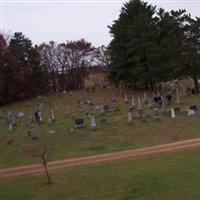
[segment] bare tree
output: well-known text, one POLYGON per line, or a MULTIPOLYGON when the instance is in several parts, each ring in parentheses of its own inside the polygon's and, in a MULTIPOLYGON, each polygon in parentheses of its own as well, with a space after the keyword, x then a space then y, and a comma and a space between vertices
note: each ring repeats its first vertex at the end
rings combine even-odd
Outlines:
POLYGON ((47 178, 47 182, 48 184, 52 184, 51 176, 50 176, 48 168, 48 163, 53 154, 54 150, 54 145, 53 138, 49 137, 42 135, 44 136, 41 136, 36 140, 31 141, 31 144, 27 145, 26 151, 30 157, 31 157, 34 159, 39 160, 39 161, 42 165, 44 168, 45 173, 47 178))

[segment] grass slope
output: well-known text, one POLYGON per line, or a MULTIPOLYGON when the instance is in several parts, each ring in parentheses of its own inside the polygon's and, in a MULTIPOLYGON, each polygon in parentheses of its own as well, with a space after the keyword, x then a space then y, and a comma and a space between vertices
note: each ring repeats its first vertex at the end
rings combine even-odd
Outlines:
MULTIPOLYGON (((158 144, 167 143, 190 138, 200 137, 200 117, 199 113, 194 117, 188 118, 184 112, 186 106, 193 104, 197 104, 200 108, 199 96, 194 96, 181 98, 181 108, 183 112, 177 116, 177 118, 173 120, 163 114, 160 122, 156 122, 153 118, 153 111, 149 108, 145 106, 145 113, 150 114, 152 118, 147 118, 147 123, 142 123, 140 120, 136 119, 133 125, 127 125, 127 113, 129 106, 124 104, 119 90, 115 89, 102 90, 98 90, 94 93, 89 94, 93 97, 94 104, 101 102, 109 103, 109 99, 114 95, 117 95, 117 99, 120 105, 120 111, 115 112, 111 112, 105 115, 110 123, 107 125, 101 125, 99 122, 100 118, 100 114, 95 114, 97 122, 97 131, 92 132, 89 127, 89 121, 85 114, 88 109, 95 109, 85 106, 85 113, 79 113, 75 110, 77 99, 86 95, 85 91, 81 91, 75 92, 73 96, 68 95, 62 96, 54 96, 48 97, 47 101, 35 99, 15 103, 1 108, 3 110, 10 110, 14 112, 19 111, 23 111, 26 116, 23 122, 18 125, 17 129, 12 132, 9 131, 7 127, 4 119, 0 119, 0 168, 25 164, 36 162, 28 157, 25 152, 26 146, 33 141, 28 137, 24 126, 29 116, 29 112, 36 110, 36 105, 40 102, 42 103, 45 122, 40 125, 35 123, 34 126, 40 134, 48 134, 48 130, 54 130, 57 132, 52 136, 48 136, 54 138, 55 153, 52 159, 54 160, 101 153, 141 147, 158 144), (84 129, 76 130, 74 134, 69 134, 68 130, 73 125, 73 121, 76 116, 81 116, 85 118, 86 126, 84 129), (59 110, 55 113, 58 120, 58 124, 48 124, 47 117, 50 110, 56 101, 59 110), (71 117, 63 118, 66 107, 73 109, 71 117)), ((135 96, 139 95, 142 96, 142 94, 130 91, 127 93, 135 96)), ((136 109, 132 114, 137 115, 136 109)))
POLYGON ((200 199, 200 192, 199 188, 200 182, 200 148, 193 150, 162 155, 157 155, 129 160, 122 161, 92 166, 79 167, 58 172, 53 174, 52 177, 55 183, 53 185, 49 186, 45 184, 45 177, 41 176, 20 177, 16 178, 0 180, 0 200, 27 200, 62 200, 64 199, 71 200, 135 200, 196 200, 200 199))

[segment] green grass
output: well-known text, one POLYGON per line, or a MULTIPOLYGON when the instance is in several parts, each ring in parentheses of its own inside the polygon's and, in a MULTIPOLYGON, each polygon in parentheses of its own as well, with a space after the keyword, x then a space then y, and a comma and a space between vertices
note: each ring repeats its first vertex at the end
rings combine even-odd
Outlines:
MULTIPOLYGON (((199 96, 184 97, 181 101, 181 108, 183 112, 177 116, 177 118, 173 120, 163 114, 160 122, 156 122, 153 118, 147 118, 147 123, 142 123, 139 119, 135 119, 134 125, 127 125, 127 117, 128 105, 123 104, 123 98, 118 93, 120 92, 116 89, 99 91, 92 93, 95 105, 99 102, 108 102, 112 95, 118 94, 117 98, 120 105, 120 111, 108 113, 106 116, 110 124, 106 125, 99 124, 100 114, 95 114, 97 122, 97 130, 93 133, 89 127, 89 121, 85 114, 88 109, 85 105, 84 109, 85 113, 77 113, 75 109, 75 105, 78 97, 85 95, 84 90, 76 92, 73 96, 54 96, 48 97, 48 101, 44 100, 39 100, 42 102, 43 106, 45 122, 39 125, 35 123, 34 126, 40 135, 47 134, 49 130, 55 130, 54 139, 54 143, 55 151, 52 160, 68 158, 72 157, 89 155, 140 147, 171 142, 186 139, 200 137, 200 115, 198 114, 194 117, 188 118, 184 112, 186 106, 193 104, 197 104, 200 108, 199 96), (83 129, 75 130, 75 134, 69 134, 68 130, 73 125, 73 121, 76 116, 84 116, 86 123, 86 127, 83 129), (58 111, 56 112, 57 124, 48 124, 47 119, 48 113, 56 101, 58 105, 58 111), (63 118, 66 107, 72 109, 73 107, 72 117, 67 118, 63 118)), ((37 161, 31 159, 25 152, 26 146, 33 141, 27 137, 26 130, 24 126, 28 120, 30 110, 35 110, 37 103, 40 101, 36 98, 34 99, 3 106, 1 109, 14 111, 23 111, 27 117, 18 125, 17 129, 12 132, 9 131, 4 120, 0 120, 0 168, 19 165, 32 163, 37 161)), ((153 115, 153 111, 145 106, 145 113, 153 115)), ((134 115, 136 116, 136 111, 134 111, 134 115)))
POLYGON ((77 167, 63 171, 57 172, 52 174, 54 184, 50 186, 46 185, 46 180, 44 176, 28 176, 5 179, 0 180, 0 200, 27 200, 61 200, 65 199, 70 200, 140 200, 200 200, 200 192, 199 188, 200 182, 200 148, 196 149, 161 155, 157 155, 139 158, 131 160, 127 160, 91 166, 77 167))

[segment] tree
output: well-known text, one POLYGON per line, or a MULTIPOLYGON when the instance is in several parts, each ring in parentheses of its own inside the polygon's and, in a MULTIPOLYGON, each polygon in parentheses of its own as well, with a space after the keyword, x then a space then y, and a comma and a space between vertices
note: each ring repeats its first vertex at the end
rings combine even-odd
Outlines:
POLYGON ((194 82, 194 88, 196 93, 198 93, 200 92, 199 87, 198 80, 200 76, 200 18, 193 19, 189 14, 186 19, 187 24, 186 22, 184 25, 185 29, 185 35, 183 45, 182 59, 183 63, 182 72, 185 76, 188 76, 192 78, 194 82))
POLYGON ((21 75, 17 77, 20 79, 18 86, 15 86, 16 96, 16 98, 21 98, 34 96, 35 95, 42 90, 43 79, 42 70, 40 66, 39 59, 39 54, 38 54, 36 49, 32 45, 32 41, 27 38, 20 32, 17 32, 11 37, 8 48, 9 50, 12 55, 16 59, 16 63, 15 66, 20 74, 21 75))
POLYGON ((44 135, 40 135, 40 137, 36 140, 31 141, 31 143, 26 147, 26 151, 30 157, 37 160, 41 163, 44 168, 47 179, 47 183, 49 184, 53 184, 52 183, 51 177, 49 172, 47 163, 48 163, 53 154, 54 150, 54 143, 55 141, 51 137, 44 135))
POLYGON ((156 7, 151 6, 146 3, 139 0, 132 0, 126 3, 125 3, 122 9, 118 20, 114 21, 113 25, 109 27, 113 39, 110 44, 111 59, 110 78, 118 82, 122 81, 126 85, 134 86, 138 83, 140 84, 144 84, 147 86, 150 84, 153 90, 155 84, 158 72, 157 64, 155 61, 157 57, 156 23, 158 19, 153 15, 155 15, 156 7))

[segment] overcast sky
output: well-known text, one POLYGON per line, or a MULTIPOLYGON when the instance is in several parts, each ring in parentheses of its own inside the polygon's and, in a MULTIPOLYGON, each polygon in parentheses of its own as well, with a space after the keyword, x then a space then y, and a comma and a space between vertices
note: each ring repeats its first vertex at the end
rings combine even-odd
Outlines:
MULTIPOLYGON (((22 32, 36 44, 53 40, 59 42, 64 42, 67 40, 75 40, 83 38, 97 46, 104 44, 107 45, 111 39, 107 26, 111 24, 113 20, 117 19, 121 8, 123 4, 127 0, 101 0, 95 1, 89 0, 83 2, 74 0, 70 1, 64 0, 52 1, 45 2, 45 0, 26 0, 26 2, 15 0, 1 0, 1 31, 12 33, 18 31, 22 32)), ((200 0, 175 0, 177 1, 169 0, 146 0, 154 4, 167 10, 174 9, 184 8, 194 16, 200 16, 200 0)))

